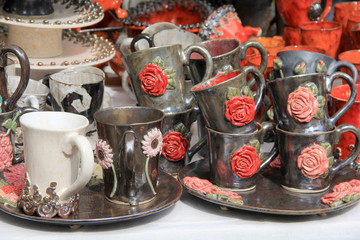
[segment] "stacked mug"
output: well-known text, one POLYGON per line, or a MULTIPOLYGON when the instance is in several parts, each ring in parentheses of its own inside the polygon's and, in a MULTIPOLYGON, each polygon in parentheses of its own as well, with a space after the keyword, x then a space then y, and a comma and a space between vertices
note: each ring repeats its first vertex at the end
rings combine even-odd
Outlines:
POLYGON ((325 191, 329 187, 331 179, 338 170, 352 163, 357 157, 360 151, 359 141, 360 133, 356 127, 347 124, 336 126, 335 124, 338 120, 351 106, 354 102, 357 94, 357 89, 353 79, 347 74, 334 71, 340 66, 349 68, 357 79, 357 73, 355 67, 349 63, 337 61, 323 54, 306 51, 280 51, 272 73, 273 78, 267 83, 273 101, 274 111, 274 119, 276 123, 277 143, 279 147, 279 153, 281 168, 281 184, 285 189, 296 192, 309 193, 325 191), (328 100, 334 81, 340 79, 350 87, 350 97, 344 106, 331 116, 328 112, 329 105, 328 100), (344 132, 349 132, 355 136, 356 142, 352 151, 348 157, 341 162, 337 159, 335 150, 341 136, 344 132))

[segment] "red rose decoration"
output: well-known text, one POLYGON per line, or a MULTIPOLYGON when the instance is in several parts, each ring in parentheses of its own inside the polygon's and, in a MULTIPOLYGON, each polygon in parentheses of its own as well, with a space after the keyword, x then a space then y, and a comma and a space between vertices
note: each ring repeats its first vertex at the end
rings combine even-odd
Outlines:
POLYGON ((235 96, 226 102, 226 109, 225 116, 227 120, 231 121, 233 125, 238 126, 243 126, 249 123, 254 119, 255 115, 255 103, 253 99, 249 97, 245 96, 239 97, 241 96, 235 96))
POLYGON ((169 161, 173 161, 176 162, 182 160, 185 156, 185 154, 188 148, 189 144, 188 140, 184 137, 183 137, 181 133, 177 132, 169 132, 163 139, 163 144, 162 153, 169 161))
POLYGON ((331 192, 333 193, 329 193, 325 195, 321 198, 321 202, 327 205, 332 203, 333 202, 342 198, 347 195, 345 192, 331 192))
POLYGON ((213 188, 213 184, 207 180, 198 178, 196 177, 192 177, 186 176, 183 181, 185 185, 191 188, 201 192, 207 194, 211 193, 213 188))
POLYGON ((329 166, 329 162, 327 156, 325 148, 319 145, 313 145, 313 146, 303 149, 297 159, 297 165, 300 170, 304 176, 311 179, 315 179, 319 177, 327 171, 329 166))
POLYGON ((155 96, 163 95, 165 92, 167 87, 168 81, 167 75, 165 73, 160 67, 154 64, 147 64, 145 68, 139 73, 139 77, 141 81, 141 87, 145 93, 155 96))
POLYGON ((260 158, 257 154, 256 150, 254 147, 245 145, 240 149, 233 153, 232 157, 231 162, 232 171, 236 173, 240 178, 248 178, 252 176, 257 172, 260 167, 261 162, 260 158))
POLYGON ((302 87, 299 87, 298 89, 293 92, 289 94, 288 99, 287 110, 290 116, 300 122, 308 122, 313 119, 316 114, 318 110, 318 103, 317 99, 313 96, 313 94, 310 89, 302 87))

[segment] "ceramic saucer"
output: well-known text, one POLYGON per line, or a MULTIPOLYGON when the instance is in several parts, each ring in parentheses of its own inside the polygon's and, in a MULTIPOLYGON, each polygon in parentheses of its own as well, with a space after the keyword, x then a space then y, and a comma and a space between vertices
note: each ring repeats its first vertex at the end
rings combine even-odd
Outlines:
POLYGON ((77 213, 69 216, 69 218, 44 218, 36 216, 30 216, 25 214, 19 209, 0 202, 0 210, 13 216, 31 221, 61 225, 68 225, 72 226, 77 225, 90 225, 110 223, 134 219, 154 214, 169 208, 175 204, 180 199, 182 192, 181 184, 171 176, 160 171, 158 177, 157 195, 153 200, 147 203, 132 207, 125 205, 114 204, 105 199, 102 186, 91 187, 87 187, 80 192, 80 202, 79 209, 77 213))
MULTIPOLYGON (((242 196, 244 203, 244 205, 214 199, 207 196, 186 186, 183 182, 184 178, 188 176, 193 177, 197 177, 203 179, 208 179, 209 175, 209 168, 208 159, 202 159, 188 165, 181 170, 178 176, 180 181, 185 189, 191 194, 204 200, 226 207, 250 211, 273 214, 290 215, 307 215, 320 214, 332 212, 347 208, 359 202, 359 200, 353 200, 335 207, 330 207, 321 203, 321 197, 330 191, 328 190, 321 193, 311 194, 306 194, 294 193, 281 188, 280 183, 280 171, 275 169, 266 169, 258 176, 257 183, 255 190, 244 192, 238 192, 238 195, 242 196)), ((341 182, 348 181, 352 179, 360 179, 360 172, 350 168, 344 168, 338 172, 336 176, 332 180, 330 190, 335 185, 341 182)))

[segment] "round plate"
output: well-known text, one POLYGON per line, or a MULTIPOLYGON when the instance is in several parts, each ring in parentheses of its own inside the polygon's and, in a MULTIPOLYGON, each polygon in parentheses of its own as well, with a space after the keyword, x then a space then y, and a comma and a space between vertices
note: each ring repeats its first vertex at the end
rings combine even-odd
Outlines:
POLYGON ((54 13, 48 16, 41 18, 31 18, 18 15, 12 15, 4 11, 3 7, 5 0, 0 0, 0 23, 19 26, 28 27, 60 29, 76 28, 88 26, 93 25, 101 21, 104 17, 104 12, 101 6, 97 3, 90 1, 92 0, 74 1, 65 1, 53 0, 54 13))
POLYGON ((80 203, 78 212, 69 216, 69 218, 44 218, 36 216, 30 216, 25 214, 19 209, 0 202, 0 210, 16 217, 32 221, 52 224, 65 225, 90 225, 110 223, 133 219, 157 213, 170 207, 176 203, 180 199, 182 192, 181 184, 173 177, 160 171, 158 177, 157 195, 153 200, 147 203, 131 207, 127 205, 121 205, 112 203, 105 199, 102 186, 94 187, 86 187, 80 194, 80 203))
MULTIPOLYGON (((208 159, 203 159, 190 164, 183 168, 179 174, 179 179, 185 189, 191 194, 202 199, 222 206, 256 212, 286 215, 308 215, 319 214, 337 211, 351 206, 359 202, 359 200, 354 200, 335 207, 330 207, 321 203, 321 197, 330 191, 328 190, 321 193, 311 194, 303 194, 291 192, 284 189, 280 186, 280 171, 275 169, 266 169, 259 175, 255 189, 247 192, 237 192, 242 198, 245 204, 243 205, 227 202, 207 197, 207 196, 186 186, 183 181, 186 176, 197 177, 204 179, 209 179, 209 168, 208 159)), ((360 172, 350 168, 344 168, 336 174, 331 183, 330 189, 335 185, 341 182, 348 181, 352 179, 360 179, 360 172)))

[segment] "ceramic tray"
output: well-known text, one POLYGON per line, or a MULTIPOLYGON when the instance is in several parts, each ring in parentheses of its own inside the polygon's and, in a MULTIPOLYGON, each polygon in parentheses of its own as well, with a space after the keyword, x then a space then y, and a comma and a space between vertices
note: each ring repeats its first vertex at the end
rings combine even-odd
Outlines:
POLYGON ((19 209, 0 202, 0 210, 16 217, 32 221, 52 224, 76 226, 77 225, 89 225, 110 223, 133 219, 153 214, 159 212, 168 208, 175 204, 180 199, 182 192, 182 188, 180 183, 173 177, 160 171, 158 177, 159 182, 157 188, 157 195, 153 200, 147 203, 132 207, 125 205, 120 205, 112 203, 104 198, 102 187, 86 187, 80 194, 80 203, 78 213, 71 215, 67 219, 61 218, 44 218, 36 216, 30 216, 25 214, 19 209))
MULTIPOLYGON (((244 205, 222 201, 210 198, 203 194, 188 187, 183 183, 183 179, 187 176, 194 177, 198 177, 202 179, 208 179, 209 175, 209 168, 208 159, 203 159, 188 165, 181 170, 179 174, 179 178, 184 188, 191 194, 202 199, 222 206, 250 211, 273 214, 290 215, 307 215, 320 214, 337 211, 351 206, 359 202, 359 200, 353 200, 336 207, 330 207, 321 203, 320 198, 331 190, 328 190, 321 193, 311 194, 303 194, 290 192, 282 188, 279 183, 280 177, 280 171, 275 169, 266 169, 258 176, 256 189, 246 192, 237 192, 243 199, 244 205)), ((341 182, 348 181, 352 179, 360 179, 360 171, 357 171, 350 168, 344 168, 343 170, 339 171, 332 181, 330 189, 335 185, 341 182)))

